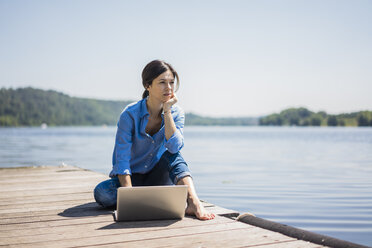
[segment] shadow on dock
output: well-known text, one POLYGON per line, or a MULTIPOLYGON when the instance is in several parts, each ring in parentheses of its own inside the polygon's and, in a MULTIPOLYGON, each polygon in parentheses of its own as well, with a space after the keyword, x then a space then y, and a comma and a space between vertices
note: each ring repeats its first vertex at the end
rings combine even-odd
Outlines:
POLYGON ((116 208, 104 208, 100 206, 95 202, 91 202, 79 205, 69 208, 66 209, 62 212, 57 214, 60 216, 67 217, 86 217, 95 216, 108 215, 112 215, 112 214, 115 209, 116 208))
POLYGON ((147 228, 160 227, 166 227, 172 225, 177 222, 182 221, 179 219, 176 219, 172 220, 162 220, 142 221, 133 221, 119 222, 115 222, 106 226, 97 229, 99 230, 112 229, 124 229, 129 228, 127 229, 134 228, 144 228, 149 227, 147 228))
POLYGON ((104 208, 99 205, 95 202, 91 202, 79 205, 66 209, 62 212, 57 215, 64 217, 76 217, 74 218, 89 217, 107 215, 113 215, 113 223, 97 229, 100 229, 98 230, 113 229, 139 228, 154 227, 166 227, 171 225, 181 220, 178 219, 172 220, 143 221, 137 221, 119 222, 115 222, 113 214, 115 207, 109 208, 104 208))

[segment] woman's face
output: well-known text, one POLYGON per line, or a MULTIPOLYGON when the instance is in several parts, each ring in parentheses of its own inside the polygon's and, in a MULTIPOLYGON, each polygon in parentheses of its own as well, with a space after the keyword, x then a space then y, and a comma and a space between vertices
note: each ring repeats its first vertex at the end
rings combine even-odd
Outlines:
POLYGON ((171 71, 167 70, 156 78, 155 78, 150 86, 149 85, 147 89, 149 92, 149 97, 154 98, 164 103, 165 102, 169 100, 173 97, 174 89, 174 77, 171 71))

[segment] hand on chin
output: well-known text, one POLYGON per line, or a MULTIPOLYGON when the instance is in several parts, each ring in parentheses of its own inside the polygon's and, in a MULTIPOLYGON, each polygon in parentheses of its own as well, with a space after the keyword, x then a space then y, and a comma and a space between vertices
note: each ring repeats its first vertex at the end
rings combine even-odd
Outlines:
POLYGON ((165 99, 165 102, 163 102, 163 106, 166 107, 170 108, 171 106, 175 104, 178 100, 175 94, 171 95, 173 96, 169 96, 163 99, 165 99), (167 106, 164 106, 165 105, 167 106))

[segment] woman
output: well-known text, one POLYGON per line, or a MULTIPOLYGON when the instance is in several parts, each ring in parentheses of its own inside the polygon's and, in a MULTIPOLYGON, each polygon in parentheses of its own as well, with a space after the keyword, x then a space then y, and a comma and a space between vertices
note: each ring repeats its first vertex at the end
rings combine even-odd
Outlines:
POLYGON ((195 215, 198 219, 205 220, 213 219, 215 215, 206 211, 199 200, 195 190, 190 171, 180 152, 183 145, 184 112, 176 105, 177 101, 174 85, 175 77, 177 81, 176 91, 179 86, 179 78, 177 73, 169 63, 155 59, 144 67, 142 74, 143 85, 145 89, 142 100, 127 106, 121 114, 119 119, 113 156, 113 167, 110 173, 111 179, 104 181, 97 185, 94 191, 96 202, 105 207, 116 206, 117 187, 164 185, 176 184, 181 185, 188 185, 188 192, 186 214, 195 215))

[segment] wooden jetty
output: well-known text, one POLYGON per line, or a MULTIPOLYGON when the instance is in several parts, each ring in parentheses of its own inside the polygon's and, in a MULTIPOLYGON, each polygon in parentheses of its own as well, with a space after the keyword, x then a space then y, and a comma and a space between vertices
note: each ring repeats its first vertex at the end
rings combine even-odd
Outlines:
MULTIPOLYGON (((204 202, 205 207, 217 215, 215 219, 210 221, 200 221, 193 217, 187 216, 181 220, 144 221, 128 222, 114 222, 112 210, 104 209, 95 203, 92 191, 96 184, 109 177, 102 174, 71 166, 44 166, 40 167, 0 168, 0 247, 51 247, 55 248, 64 247, 262 247, 266 248, 277 247, 324 247, 324 246, 295 238, 236 220, 239 213, 204 202)), ((244 221, 253 216, 244 216, 240 219, 244 221)))

